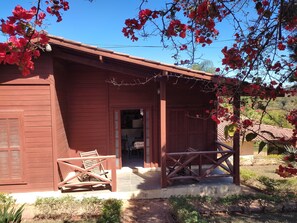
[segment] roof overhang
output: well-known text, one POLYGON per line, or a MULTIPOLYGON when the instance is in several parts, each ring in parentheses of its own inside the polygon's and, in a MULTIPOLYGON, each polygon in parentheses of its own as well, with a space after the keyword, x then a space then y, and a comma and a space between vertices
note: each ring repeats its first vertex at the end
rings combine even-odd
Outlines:
MULTIPOLYGON (((76 52, 75 54, 68 53, 62 50, 56 53, 54 52, 56 57, 64 58, 68 58, 70 60, 90 65, 113 70, 114 69, 119 71, 124 68, 116 67, 110 64, 104 62, 107 59, 120 62, 138 66, 144 69, 149 69, 159 71, 159 74, 164 74, 162 75, 171 74, 182 75, 208 81, 213 81, 217 76, 206 72, 189 69, 173 65, 163 63, 142 58, 132 56, 108 50, 89 45, 84 44, 59 37, 49 35, 49 43, 54 46, 57 46, 58 48, 65 49, 76 52), (83 59, 77 54, 87 54, 97 58, 96 60, 88 58, 83 59)), ((129 72, 132 70, 125 70, 121 72, 125 72, 129 72)))

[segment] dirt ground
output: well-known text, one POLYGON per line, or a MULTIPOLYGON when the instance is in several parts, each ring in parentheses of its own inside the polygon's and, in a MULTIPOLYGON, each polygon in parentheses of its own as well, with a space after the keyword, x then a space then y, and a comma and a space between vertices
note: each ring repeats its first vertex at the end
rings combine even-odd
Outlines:
POLYGON ((168 203, 166 199, 153 199, 149 200, 130 200, 126 202, 125 203, 123 213, 123 223, 169 223, 169 208, 168 203))

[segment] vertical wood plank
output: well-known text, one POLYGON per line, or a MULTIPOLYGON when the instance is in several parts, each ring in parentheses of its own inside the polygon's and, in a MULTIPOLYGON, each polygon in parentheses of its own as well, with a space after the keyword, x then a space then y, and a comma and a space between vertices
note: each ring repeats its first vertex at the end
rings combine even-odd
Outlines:
MULTIPOLYGON (((237 185, 240 185, 240 135, 239 131, 236 131, 233 138, 233 149, 235 153, 234 155, 233 164, 233 171, 234 175, 233 179, 233 183, 237 185)), ((234 96, 233 105, 233 110, 234 116, 236 121, 239 121, 240 117, 240 96, 238 92, 236 92, 234 96)))
POLYGON ((162 188, 167 187, 166 170, 166 80, 164 79, 163 78, 160 82, 160 139, 161 159, 161 186, 162 188))
POLYGON ((53 75, 51 74, 49 79, 50 81, 50 92, 51 110, 51 114, 52 134, 52 148, 53 168, 53 188, 54 190, 58 190, 59 177, 58 174, 58 166, 57 162, 58 154, 57 156, 58 150, 57 143, 57 125, 56 120, 57 122, 56 109, 56 102, 57 100, 55 80, 53 75))
POLYGON ((112 192, 116 192, 117 190, 117 186, 116 177, 117 179, 116 172, 116 157, 115 157, 111 159, 111 167, 112 183, 111 188, 112 192))

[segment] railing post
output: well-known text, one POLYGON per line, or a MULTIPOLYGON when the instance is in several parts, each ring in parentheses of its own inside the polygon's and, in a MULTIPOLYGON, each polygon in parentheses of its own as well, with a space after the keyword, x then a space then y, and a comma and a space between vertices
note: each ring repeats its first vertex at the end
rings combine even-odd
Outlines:
MULTIPOLYGON (((233 163, 233 171, 234 175, 233 179, 233 183, 237 185, 240 185, 240 134, 239 130, 237 130, 234 135, 233 140, 233 148, 234 152, 233 163)), ((240 96, 239 92, 235 92, 233 103, 233 111, 236 121, 239 121, 240 119, 240 96)))
MULTIPOLYGON (((167 132, 166 127, 166 81, 164 78, 160 80, 160 146, 161 152, 160 150, 161 160, 161 186, 162 188, 167 187, 168 184, 166 174, 166 130, 167 132)), ((163 75, 166 75, 164 72, 163 73, 163 75)))
POLYGON ((117 181, 116 166, 116 157, 115 157, 111 159, 111 190, 112 192, 116 192, 117 190, 117 181))

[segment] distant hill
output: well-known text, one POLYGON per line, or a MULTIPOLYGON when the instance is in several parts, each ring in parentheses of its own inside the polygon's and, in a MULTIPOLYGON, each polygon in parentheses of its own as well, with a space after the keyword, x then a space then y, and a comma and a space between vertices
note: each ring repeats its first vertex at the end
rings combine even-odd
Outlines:
MULTIPOLYGON (((265 124, 286 128, 293 128, 293 126, 286 120, 286 116, 288 112, 294 109, 296 109, 297 105, 297 96, 293 96, 295 97, 280 97, 270 102, 266 109, 267 113, 263 115, 262 122, 264 124, 265 124)), ((247 96, 245 99, 246 103, 245 107, 242 111, 242 115, 254 120, 260 120, 262 116, 262 113, 261 106, 265 106, 267 101, 257 101, 259 102, 253 104, 250 99, 247 96)))

